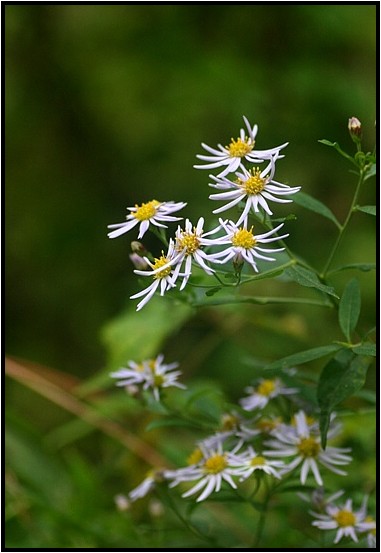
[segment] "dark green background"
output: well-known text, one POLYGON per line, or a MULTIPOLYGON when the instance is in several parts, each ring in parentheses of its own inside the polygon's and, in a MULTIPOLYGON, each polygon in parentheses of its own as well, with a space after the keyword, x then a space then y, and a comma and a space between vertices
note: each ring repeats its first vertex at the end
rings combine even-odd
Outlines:
MULTIPOLYGON (((211 211, 220 203, 209 201, 208 172, 192 169, 202 141, 212 146, 238 136, 243 114, 259 126, 257 148, 269 148, 288 141, 285 158, 277 163, 277 180, 302 189, 327 204, 342 223, 346 215, 357 179, 346 162, 332 149, 317 143, 321 138, 338 141, 344 150, 355 152, 347 128, 348 117, 355 116, 362 120, 365 152, 373 148, 375 138, 376 96, 376 5, 310 5, 296 4, 98 5, 3 5, 5 17, 6 199, 5 204, 6 352, 87 379, 101 374, 102 386, 112 386, 107 373, 113 365, 120 335, 126 341, 126 351, 136 350, 135 329, 142 347, 155 336, 155 328, 143 326, 153 315, 137 316, 130 295, 140 289, 128 256, 134 232, 112 241, 107 238, 107 225, 124 220, 126 207, 153 199, 189 202, 182 215, 195 220, 202 215, 212 225, 211 211), (112 324, 102 334, 102 328, 121 315, 121 335, 112 324)), ((99 431, 93 432, 52 403, 12 381, 7 388, 9 449, 7 479, 9 498, 8 543, 15 547, 121 547, 168 546, 149 526, 134 528, 134 520, 147 521, 144 508, 138 505, 132 519, 115 513, 112 499, 115 493, 126 493, 145 476, 141 461, 99 431)), ((252 374, 248 356, 271 360, 305 349, 343 339, 335 315, 316 308, 244 307, 200 311, 163 344, 168 363, 179 359, 187 384, 194 378, 210 378, 236 401, 252 374)), ((337 234, 332 223, 293 204, 277 207, 277 216, 295 213, 298 218, 287 225, 289 247, 321 269, 337 234)), ((106 417, 123 414, 124 426, 149 441, 174 462, 192 442, 182 431, 156 435, 144 431, 148 419, 139 407, 120 394, 118 408, 107 395, 98 398, 106 417)), ((375 240, 374 217, 357 212, 334 262, 374 262, 375 240)), ((350 482, 339 483, 358 491, 373 479, 372 414, 369 425, 355 417, 347 437, 358 456, 350 482)), ((375 322, 374 273, 338 273, 333 283, 340 293, 348 278, 359 277, 363 296, 359 328, 365 333, 375 322)), ((266 542, 270 548, 279 533, 294 547, 302 534, 292 533, 285 517, 269 521, 266 542)), ((306 527, 304 505, 294 512, 294 499, 285 499, 282 512, 292 511, 297 526, 306 527)), ((375 178, 365 181, 360 204, 375 204, 375 178)), ((279 295, 279 283, 273 280, 258 284, 259 295, 279 295)), ((184 546, 184 536, 170 533, 175 548, 184 546)), ((283 295, 308 293, 291 283, 283 295)), ((147 234, 143 239, 148 248, 158 249, 158 243, 147 234)))
MULTIPOLYGON (((343 160, 316 141, 321 138, 336 140, 345 148, 352 149, 346 128, 348 117, 356 115, 363 123, 366 147, 371 148, 374 140, 375 100, 375 7, 362 5, 88 5, 6 5, 6 275, 7 351, 77 373, 90 374, 103 363, 104 353, 98 338, 101 325, 120 311, 131 292, 137 290, 128 255, 133 233, 113 241, 108 240, 106 225, 124 220, 126 206, 155 198, 188 202, 187 217, 209 216, 216 203, 209 202, 208 172, 192 169, 201 141, 214 145, 237 136, 244 114, 259 125, 258 147, 271 147, 289 140, 285 159, 278 163, 277 179, 292 185, 302 185, 304 190, 326 202, 342 221, 354 182, 343 160)), ((326 220, 311 221, 310 213, 302 213, 290 239, 302 253, 316 258, 332 240, 326 220)), ((367 216, 355 222, 361 226, 354 251, 366 245, 367 216)), ((368 190, 362 203, 372 203, 373 191, 368 190)))

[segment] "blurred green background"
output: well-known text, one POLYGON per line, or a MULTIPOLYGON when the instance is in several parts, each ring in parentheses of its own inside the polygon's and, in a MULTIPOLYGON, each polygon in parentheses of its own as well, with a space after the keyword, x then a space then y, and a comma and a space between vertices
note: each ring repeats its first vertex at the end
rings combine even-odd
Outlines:
MULTIPOLYGON (((171 361, 179 359, 186 379, 203 376, 217 382, 236 399, 251 375, 244 358, 247 354, 270 360, 341 338, 334 318, 312 309, 257 308, 209 310, 178 315, 171 328, 161 331, 156 315, 136 315, 128 295, 140 289, 128 256, 134 232, 112 241, 107 238, 107 225, 125 220, 125 207, 153 199, 189 202, 182 216, 212 219, 207 172, 193 169, 201 141, 213 146, 237 136, 244 115, 259 125, 257 148, 267 148, 289 141, 285 158, 277 163, 277 180, 302 189, 327 204, 343 222, 356 181, 347 164, 334 151, 318 143, 321 138, 338 141, 344 150, 354 151, 347 129, 348 117, 355 116, 362 121, 365 151, 372 150, 375 138, 376 62, 376 5, 231 5, 219 4, 175 5, 5 5, 6 135, 6 298, 6 353, 57 369, 68 390, 93 377, 106 385, 108 371, 135 355, 155 354, 154 346, 164 351, 171 361), (231 366, 243 369, 231 383, 231 366), (142 332, 135 338, 135 324, 142 332)), ((121 547, 146 542, 127 519, 113 512, 112 496, 140 481, 130 471, 137 468, 137 461, 103 432, 69 426, 73 415, 12 380, 7 382, 9 445, 9 545, 15 547, 121 547), (53 440, 58 428, 66 428, 65 438, 53 440), (27 471, 20 458, 33 464, 27 471)), ((336 236, 333 224, 293 204, 278 209, 277 214, 295 213, 298 220, 289 223, 289 246, 320 268, 336 236)), ((374 219, 358 212, 335 261, 372 262, 375 256, 374 219)), ((358 275, 364 295, 360 324, 366 332, 374 323, 374 277, 371 272, 358 275)), ((143 414, 129 402, 125 421, 146 439, 143 414)), ((368 180, 362 192, 360 204, 374 204, 376 195, 374 179, 368 180)), ((125 397, 119 396, 119 404, 103 408, 106 415, 118 414, 125 397)), ((258 290, 276 294, 280 283, 268 281, 258 290)), ((334 283, 340 291, 349 275, 339 273, 334 283)), ((146 247, 158 248, 156 241, 145 235, 146 247)), ((367 385, 373 386, 374 372, 367 385)))

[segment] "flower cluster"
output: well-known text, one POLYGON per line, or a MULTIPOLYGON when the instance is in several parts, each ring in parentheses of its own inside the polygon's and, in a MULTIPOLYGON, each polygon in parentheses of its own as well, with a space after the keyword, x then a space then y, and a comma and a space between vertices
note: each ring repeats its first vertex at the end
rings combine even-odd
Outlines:
MULTIPOLYGON (((196 501, 200 502, 206 499, 212 494, 220 491, 224 482, 233 489, 237 488, 237 482, 243 482, 261 473, 277 479, 281 479, 299 467, 300 471, 299 478, 302 485, 307 483, 309 471, 318 486, 324 485, 320 470, 327 470, 343 476, 347 473, 336 467, 350 463, 349 449, 328 446, 324 451, 321 446, 320 435, 317 420, 299 409, 287 423, 280 417, 275 417, 273 411, 279 396, 291 401, 299 390, 286 386, 279 377, 272 379, 261 379, 250 389, 255 390, 256 404, 249 409, 254 412, 253 416, 234 410, 223 415, 220 426, 214 433, 197 442, 196 447, 188 458, 188 465, 177 469, 160 471, 160 481, 166 480, 171 488, 185 483, 192 483, 191 488, 185 491, 182 496, 186 498, 199 493, 196 501), (264 412, 269 406, 272 417, 264 412)), ((130 362, 131 369, 124 369, 111 375, 120 379, 119 385, 132 384, 131 375, 133 371, 137 372, 135 383, 140 383, 139 376, 147 370, 151 371, 152 361, 138 366, 130 362)), ((131 501, 152 490, 157 480, 151 474, 128 496, 131 501)), ((328 439, 339 434, 341 426, 332 418, 328 439)), ((163 366, 161 355, 159 364, 156 359, 155 365, 163 366)), ((176 363, 166 367, 175 368, 176 363)))
MULTIPOLYGON (((254 232, 254 227, 249 222, 250 215, 258 214, 262 211, 264 215, 273 215, 268 202, 287 203, 292 201, 289 196, 299 191, 301 187, 292 187, 274 180, 276 161, 284 156, 279 153, 288 143, 266 150, 256 150, 257 125, 252 126, 244 116, 246 129, 241 129, 238 139, 232 139, 228 146, 218 145, 218 149, 202 144, 208 155, 197 155, 198 158, 209 163, 193 166, 199 169, 223 169, 216 176, 210 175, 213 182, 209 185, 223 192, 209 195, 210 200, 227 200, 226 204, 212 211, 218 214, 236 206, 242 211, 236 220, 219 220, 219 225, 206 233, 204 229, 205 218, 201 216, 195 226, 187 218, 183 227, 179 225, 174 236, 168 240, 164 239, 167 249, 160 257, 145 255, 139 260, 135 252, 133 261, 136 266, 135 274, 153 279, 151 284, 139 292, 132 295, 131 299, 142 298, 137 306, 138 312, 158 292, 162 295, 177 286, 177 280, 181 278, 180 292, 186 286, 192 273, 192 266, 199 266, 208 276, 219 272, 212 265, 219 266, 232 262, 235 268, 241 268, 245 261, 255 272, 259 272, 257 260, 273 261, 277 258, 267 255, 283 251, 283 247, 272 249, 262 245, 287 238, 288 234, 277 235, 284 223, 273 228, 269 223, 266 232, 254 232), (234 173, 236 177, 231 180, 225 176, 234 173), (245 167, 245 162, 255 165, 250 168, 245 167), (215 247, 219 249, 212 254, 211 249, 215 247), (265 163, 264 168, 260 169, 259 165, 265 163)), ((152 200, 130 208, 125 222, 109 225, 112 230, 107 236, 114 238, 132 230, 135 226, 139 225, 138 239, 142 238, 149 228, 160 227, 161 231, 168 226, 163 223, 178 221, 182 218, 171 215, 187 205, 183 202, 162 202, 152 200)))

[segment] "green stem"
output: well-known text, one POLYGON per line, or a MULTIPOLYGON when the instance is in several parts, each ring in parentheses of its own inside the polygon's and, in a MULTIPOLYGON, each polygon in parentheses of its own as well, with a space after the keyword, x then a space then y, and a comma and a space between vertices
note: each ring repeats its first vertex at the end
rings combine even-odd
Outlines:
POLYGON ((277 304, 292 303, 318 306, 325 307, 332 307, 331 303, 326 301, 310 299, 309 298, 277 297, 262 297, 240 296, 231 298, 227 297, 214 299, 203 301, 196 301, 191 304, 193 307, 214 306, 241 303, 248 303, 264 305, 267 304, 277 304))
POLYGON ((344 222, 341 226, 339 230, 339 234, 336 240, 330 253, 324 268, 320 276, 324 280, 327 274, 329 268, 331 264, 339 246, 341 242, 345 231, 349 223, 357 203, 357 200, 361 186, 364 180, 365 174, 364 170, 360 168, 360 173, 358 182, 355 191, 351 205, 346 218, 344 222))
POLYGON ((256 535, 255 540, 253 546, 254 548, 258 548, 260 542, 263 534, 268 507, 269 502, 271 497, 271 490, 269 489, 267 481, 265 481, 267 486, 267 491, 265 496, 260 514, 257 525, 256 531, 256 535))

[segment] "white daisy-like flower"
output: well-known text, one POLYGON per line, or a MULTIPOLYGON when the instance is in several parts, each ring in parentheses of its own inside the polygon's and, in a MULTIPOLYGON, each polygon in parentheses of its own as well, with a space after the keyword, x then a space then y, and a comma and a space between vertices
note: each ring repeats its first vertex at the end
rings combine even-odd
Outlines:
POLYGON ((340 448, 327 446, 324 451, 321 445, 321 437, 315 432, 312 433, 307 421, 306 415, 303 411, 299 411, 295 416, 296 426, 287 428, 283 425, 278 428, 273 430, 272 434, 276 439, 267 441, 265 445, 272 447, 272 450, 264 451, 264 455, 268 455, 271 457, 295 457, 282 471, 282 474, 290 472, 298 466, 301 465, 300 479, 303 486, 306 482, 309 471, 311 470, 316 481, 319 486, 323 486, 323 481, 320 474, 319 465, 323 466, 336 474, 343 475, 348 474, 335 466, 346 465, 353 459, 345 453, 351 452, 350 448, 340 448))
POLYGON ((245 411, 251 411, 255 409, 263 409, 268 403, 272 399, 280 395, 288 395, 297 393, 299 389, 286 387, 279 378, 267 379, 262 378, 255 387, 251 386, 245 388, 245 391, 250 395, 238 401, 245 411))
POLYGON ((128 497, 129 501, 135 501, 146 496, 154 488, 156 483, 161 482, 165 479, 165 471, 160 469, 153 469, 148 472, 145 479, 135 488, 129 492, 128 497))
POLYGON ((243 158, 252 163, 258 163, 263 161, 263 159, 268 159, 272 156, 278 154, 281 149, 285 147, 289 143, 285 143, 280 146, 271 149, 263 150, 255 150, 255 139, 258 129, 257 125, 252 126, 244 115, 243 118, 247 129, 240 128, 240 136, 236 140, 232 138, 230 144, 225 147, 218 143, 218 149, 212 148, 202 142, 202 146, 210 155, 197 155, 196 157, 204 161, 209 162, 203 165, 193 165, 198 169, 213 169, 219 167, 225 167, 219 176, 224 176, 229 173, 235 172, 240 166, 243 167, 242 163, 243 158))
POLYGON ((199 502, 205 500, 211 493, 220 491, 223 481, 227 482, 233 489, 238 488, 232 477, 240 475, 240 469, 232 466, 230 460, 235 450, 231 452, 224 452, 221 444, 216 448, 208 449, 200 444, 201 457, 196 463, 184 468, 181 468, 176 471, 165 471, 165 477, 174 479, 169 487, 174 487, 181 482, 185 482, 197 480, 199 481, 189 490, 182 495, 182 497, 188 497, 202 491, 196 501, 199 502))
POLYGON ((274 156, 266 167, 261 171, 258 167, 254 168, 249 171, 243 167, 241 172, 236 172, 237 180, 232 181, 225 177, 209 175, 216 182, 209 185, 225 192, 210 195, 209 198, 213 200, 228 200, 228 203, 217 209, 213 210, 213 213, 220 213, 231 208, 242 201, 246 201, 243 211, 236 223, 238 225, 247 220, 249 213, 251 209, 257 213, 262 209, 268 214, 272 216, 272 212, 268 204, 268 200, 278 203, 291 203, 291 199, 281 198, 298 192, 301 187, 291 187, 273 180, 275 169, 275 163, 276 157, 274 156))
POLYGON ((338 543, 343 537, 350 537, 353 541, 358 542, 357 532, 366 532, 370 533, 376 529, 376 523, 367 516, 367 497, 365 497, 360 509, 356 511, 353 510, 352 503, 352 499, 348 499, 341 507, 337 506, 332 503, 327 504, 325 508, 326 514, 312 513, 318 520, 314 520, 311 524, 322 530, 337 530, 336 535, 334 540, 334 544, 338 543))
POLYGON ((284 467, 283 461, 269 460, 261 454, 257 454, 253 447, 249 446, 246 451, 236 455, 234 459, 231 460, 231 465, 239 467, 241 471, 241 476, 240 481, 246 480, 248 478, 257 470, 262 471, 279 479, 281 478, 281 476, 277 469, 284 467))
POLYGON ((166 291, 176 286, 175 282, 178 275, 173 272, 171 263, 176 253, 173 240, 170 240, 167 254, 165 256, 163 252, 160 258, 155 258, 153 263, 146 257, 143 258, 150 268, 152 269, 148 271, 138 270, 134 270, 135 273, 144 276, 149 276, 153 278, 153 282, 146 288, 130 297, 130 299, 135 299, 144 296, 144 298, 138 303, 136 311, 138 311, 144 307, 153 296, 158 289, 160 289, 160 295, 163 296, 166 291))
POLYGON ((130 212, 126 218, 126 222, 108 225, 109 229, 116 229, 107 234, 109 238, 115 238, 129 231, 137 225, 139 225, 139 231, 138 238, 141 239, 151 224, 158 227, 167 228, 167 225, 163 224, 163 222, 169 222, 178 221, 182 219, 181 217, 173 217, 170 214, 179 210, 186 206, 187 204, 183 202, 175 202, 171 201, 165 202, 160 202, 156 200, 154 200, 127 208, 130 212))
POLYGON ((224 264, 233 259, 233 264, 241 265, 245 261, 251 265, 255 272, 259 272, 256 261, 258 259, 269 261, 275 261, 275 258, 263 255, 263 253, 271 253, 283 251, 284 248, 271 249, 263 248, 258 244, 265 244, 288 237, 288 234, 280 236, 273 236, 283 225, 283 223, 263 234, 254 235, 253 228, 247 229, 246 221, 241 228, 232 221, 227 222, 220 219, 220 222, 226 233, 225 236, 214 239, 214 245, 222 245, 229 244, 229 246, 222 251, 209 255, 209 260, 216 263, 224 264))
POLYGON ((116 384, 118 386, 127 386, 136 385, 140 386, 145 390, 151 389, 156 400, 159 401, 161 389, 173 386, 179 388, 185 389, 186 387, 177 381, 178 377, 181 375, 181 371, 174 370, 179 366, 177 362, 168 364, 163 364, 164 356, 160 353, 156 358, 144 360, 140 364, 133 361, 128 361, 128 368, 122 368, 117 371, 110 374, 110 376, 119 380, 116 384))
POLYGON ((173 259, 170 263, 174 266, 174 276, 176 279, 179 275, 184 277, 180 289, 181 291, 186 285, 192 272, 192 262, 194 262, 202 268, 206 273, 210 275, 215 272, 207 263, 214 257, 204 251, 202 247, 217 244, 217 239, 206 238, 222 229, 220 225, 211 231, 204 233, 203 229, 204 223, 204 218, 200 217, 195 228, 188 218, 186 219, 184 230, 179 226, 176 232, 175 239, 175 249, 176 253, 173 259), (184 265, 184 273, 179 273, 184 265))

